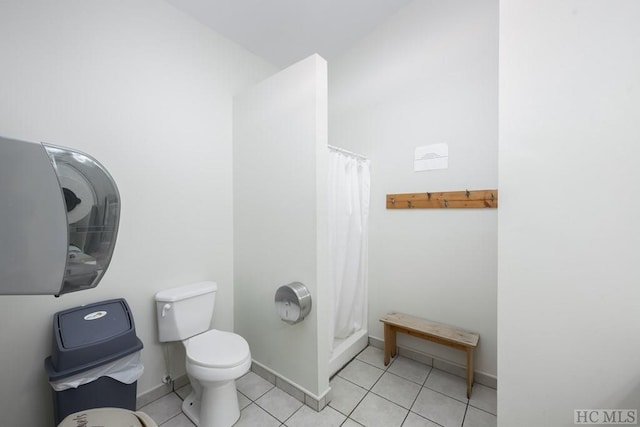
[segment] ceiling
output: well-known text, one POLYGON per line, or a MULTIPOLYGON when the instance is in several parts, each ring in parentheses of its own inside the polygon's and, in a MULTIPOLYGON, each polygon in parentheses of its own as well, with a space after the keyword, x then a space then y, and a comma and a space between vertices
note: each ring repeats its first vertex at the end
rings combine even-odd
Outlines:
POLYGON ((412 0, 166 0, 176 8, 185 12, 220 34, 280 67, 285 67, 316 52, 328 60, 338 56, 350 47, 357 40, 370 32, 383 21, 412 0))

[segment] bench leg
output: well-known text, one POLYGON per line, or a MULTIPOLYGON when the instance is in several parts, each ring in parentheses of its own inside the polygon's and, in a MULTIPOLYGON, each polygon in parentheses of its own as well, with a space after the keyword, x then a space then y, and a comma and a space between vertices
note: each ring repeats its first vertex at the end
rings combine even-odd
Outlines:
POLYGON ((391 358, 396 356, 396 333, 394 329, 389 325, 385 324, 384 327, 384 364, 386 367, 389 363, 391 358))
POLYGON ((397 340, 396 342, 397 333, 396 329, 392 327, 391 342, 391 357, 394 358, 396 357, 397 351, 397 340))
POLYGON ((473 363, 473 348, 466 348, 467 364, 467 398, 470 398, 471 391, 473 383, 474 372, 473 363))

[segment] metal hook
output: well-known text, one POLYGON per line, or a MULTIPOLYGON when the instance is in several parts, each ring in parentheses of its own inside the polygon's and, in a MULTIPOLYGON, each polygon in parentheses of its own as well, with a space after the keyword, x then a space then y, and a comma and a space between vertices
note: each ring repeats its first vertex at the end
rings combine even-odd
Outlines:
POLYGON ((426 195, 427 193, 427 199, 430 200, 431 198, 431 193, 427 192, 426 195))
POLYGON ((448 200, 444 200, 445 209, 446 208, 448 208, 448 200))
POLYGON ((391 198, 391 201, 392 205, 395 205, 395 198, 391 198))
POLYGON ((465 192, 466 197, 469 198, 470 198, 470 193, 468 189, 466 189, 465 192))

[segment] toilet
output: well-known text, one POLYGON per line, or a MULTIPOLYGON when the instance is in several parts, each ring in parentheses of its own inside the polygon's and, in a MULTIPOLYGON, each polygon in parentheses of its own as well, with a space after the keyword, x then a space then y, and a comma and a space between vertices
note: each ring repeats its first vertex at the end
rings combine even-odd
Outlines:
POLYGON ((216 283, 207 281, 160 291, 155 295, 159 336, 161 342, 182 341, 186 351, 186 370, 192 386, 192 393, 183 401, 182 410, 189 419, 199 427, 230 427, 239 419, 240 413, 236 389, 235 380, 249 371, 251 364, 250 350, 247 341, 237 334, 213 329, 209 329, 213 313, 217 288, 216 283))

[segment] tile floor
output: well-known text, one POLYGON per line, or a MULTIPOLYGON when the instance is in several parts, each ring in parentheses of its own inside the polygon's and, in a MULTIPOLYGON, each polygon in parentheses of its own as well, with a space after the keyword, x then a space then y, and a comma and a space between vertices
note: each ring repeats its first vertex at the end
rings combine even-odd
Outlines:
MULTIPOLYGON (((331 379, 332 400, 322 412, 316 412, 251 371, 236 381, 241 411, 241 417, 234 427, 312 427, 316 426, 425 427, 448 426, 463 427, 488 427, 497 425, 496 408, 496 390, 475 383, 471 399, 466 399, 466 383, 464 379, 401 356, 395 358, 387 368, 383 364, 382 350, 369 346, 331 379)), ((194 427, 182 412, 179 406, 190 390, 190 386, 186 386, 151 403, 140 409, 152 417, 160 427, 194 427)))

